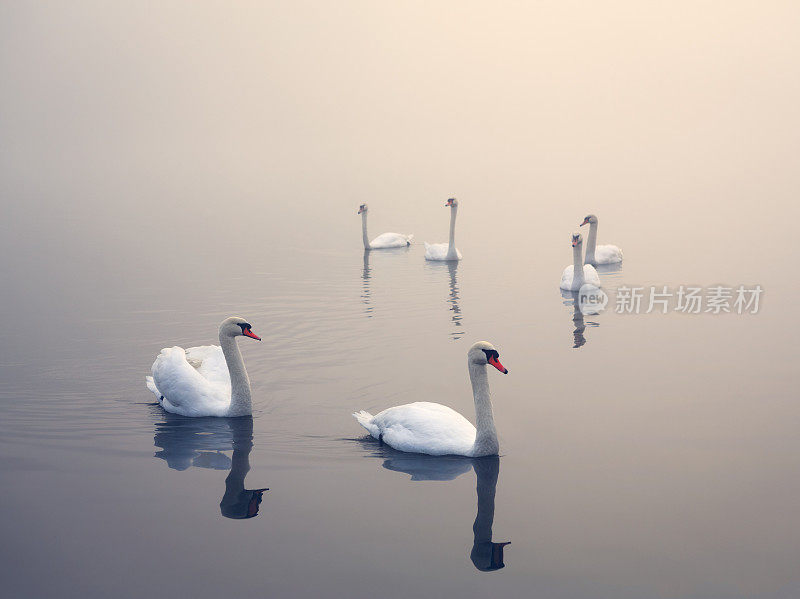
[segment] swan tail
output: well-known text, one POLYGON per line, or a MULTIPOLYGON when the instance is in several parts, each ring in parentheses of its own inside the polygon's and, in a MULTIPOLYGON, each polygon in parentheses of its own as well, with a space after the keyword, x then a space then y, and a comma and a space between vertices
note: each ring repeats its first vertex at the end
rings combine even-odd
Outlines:
POLYGON ((376 439, 380 437, 380 430, 373 422, 373 415, 367 411, 361 410, 361 411, 353 413, 353 415, 360 425, 364 428, 376 439))
POLYGON ((159 402, 164 398, 156 386, 154 380, 152 376, 146 376, 146 384, 149 390, 153 392, 159 402))

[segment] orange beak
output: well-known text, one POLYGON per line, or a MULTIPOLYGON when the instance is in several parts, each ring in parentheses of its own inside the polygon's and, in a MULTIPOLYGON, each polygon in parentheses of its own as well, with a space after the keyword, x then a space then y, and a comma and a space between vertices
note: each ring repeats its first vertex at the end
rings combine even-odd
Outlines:
POLYGON ((491 365, 504 374, 508 374, 508 370, 493 356, 490 356, 488 362, 491 365))
POLYGON ((580 226, 582 226, 588 223, 589 223, 588 219, 584 219, 584 221, 582 222, 580 226))
POLYGON ((261 338, 255 334, 249 329, 243 329, 243 334, 248 337, 252 338, 256 340, 261 341, 261 338))

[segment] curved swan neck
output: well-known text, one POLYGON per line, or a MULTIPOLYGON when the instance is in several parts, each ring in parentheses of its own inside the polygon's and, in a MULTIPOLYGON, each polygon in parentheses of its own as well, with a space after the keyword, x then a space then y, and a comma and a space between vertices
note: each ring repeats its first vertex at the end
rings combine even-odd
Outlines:
POLYGON ((450 226, 449 238, 448 253, 447 258, 453 258, 457 257, 455 245, 455 227, 458 207, 455 205, 451 207, 450 226))
POLYGON ((250 415, 252 411, 251 392, 249 378, 245 368, 241 353, 235 338, 220 331, 219 339, 229 372, 231 381, 231 402, 228 416, 237 416, 250 415))
POLYGON ((367 231, 367 211, 361 212, 362 222, 362 234, 363 242, 365 250, 371 249, 367 231))
POLYGON ((577 290, 583 283, 584 278, 583 259, 581 252, 581 243, 573 247, 574 270, 573 273, 573 283, 572 288, 577 290))
POLYGON ((472 385, 476 414, 476 438, 473 450, 473 457, 479 457, 493 455, 497 455, 499 451, 499 444, 495 427, 487 372, 485 365, 472 363, 470 360, 468 368, 472 385))
POLYGON ((587 239, 586 254, 585 263, 595 263, 595 258, 596 242, 597 236, 598 224, 599 223, 595 222, 590 223, 590 227, 587 239))

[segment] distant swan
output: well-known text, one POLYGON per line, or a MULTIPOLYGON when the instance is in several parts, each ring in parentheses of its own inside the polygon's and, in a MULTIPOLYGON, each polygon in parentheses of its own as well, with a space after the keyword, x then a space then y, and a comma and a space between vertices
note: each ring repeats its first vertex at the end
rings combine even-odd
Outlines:
POLYGON ((176 346, 162 349, 152 366, 152 376, 146 377, 147 386, 156 396, 161 406, 168 412, 190 417, 215 416, 243 416, 252 414, 250 382, 235 337, 244 336, 261 341, 260 337, 251 332, 251 325, 242 318, 229 317, 220 324, 219 331, 220 346, 202 346, 185 349, 176 346))
POLYGON ((380 235, 371 241, 369 241, 367 230, 367 219, 368 207, 366 203, 360 205, 358 212, 362 217, 362 232, 363 242, 365 250, 397 248, 409 246, 414 237, 413 234, 406 235, 397 233, 388 232, 380 235))
POLYGON ((597 232, 598 226, 598 220, 595 215, 591 214, 585 217, 580 226, 589 224, 590 228, 587 240, 585 259, 585 263, 593 265, 613 264, 622 262, 623 258, 623 254, 621 249, 614 245, 596 245, 597 232))
POLYGON ((560 284, 560 288, 567 291, 579 291, 582 285, 586 283, 601 287, 600 277, 594 267, 588 264, 583 265, 582 246, 583 240, 581 234, 574 234, 572 237, 573 257, 574 263, 566 267, 563 271, 560 284), (577 272, 577 276, 573 275, 577 272))
POLYGON ((449 198, 445 206, 451 208, 450 223, 450 232, 449 243, 430 244, 425 243, 426 252, 425 253, 425 259, 433 261, 444 261, 459 260, 463 257, 455 246, 455 226, 458 207, 458 201, 454 198, 449 198))
POLYGON ((459 413, 444 405, 426 402, 418 402, 389 408, 374 416, 364 410, 353 414, 359 423, 375 438, 400 451, 437 455, 460 455, 470 457, 479 457, 499 454, 499 444, 495 428, 486 365, 491 365, 504 374, 508 372, 499 361, 499 354, 492 344, 483 341, 473 344, 468 353, 468 370, 473 390, 477 428, 459 413))

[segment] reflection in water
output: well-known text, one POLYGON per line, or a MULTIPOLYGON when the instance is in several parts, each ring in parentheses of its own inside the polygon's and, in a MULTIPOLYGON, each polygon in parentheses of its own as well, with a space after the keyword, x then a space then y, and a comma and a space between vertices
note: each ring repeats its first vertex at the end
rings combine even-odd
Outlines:
POLYGON ((253 417, 221 418, 190 418, 159 411, 159 415, 165 420, 156 424, 154 444, 161 449, 154 456, 166 461, 169 467, 176 470, 186 470, 191 467, 230 470, 225 480, 225 490, 220 503, 221 514, 225 517, 235 519, 245 519, 257 516, 265 488, 250 490, 244 488, 244 480, 250 468, 249 456, 253 446, 253 417), (232 450, 231 458, 221 452, 232 450))
POLYGON ((499 457, 495 456, 472 459, 477 481, 476 487, 478 502, 477 514, 473 526, 473 545, 470 555, 472 562, 479 571, 493 571, 504 567, 504 547, 511 542, 496 543, 492 541, 492 527, 494 518, 496 486, 499 474, 499 457))
POLYGON ((464 333, 462 329, 461 317, 461 310, 458 303, 459 295, 459 291, 457 279, 457 270, 459 263, 458 261, 448 261, 447 264, 450 279, 449 283, 450 293, 448 301, 451 303, 451 310, 453 313, 451 319, 455 328, 451 335, 454 341, 463 337, 464 333))
POLYGON ((473 544, 470 554, 470 559, 478 570, 485 571, 497 570, 504 567, 504 547, 511 542, 492 542, 492 528, 494 519, 496 487, 498 481, 500 461, 499 457, 493 456, 473 459, 455 456, 447 456, 437 457, 399 452, 383 446, 376 447, 372 441, 365 439, 363 442, 366 448, 375 449, 372 455, 386 458, 383 463, 383 467, 389 470, 410 474, 412 481, 432 480, 441 481, 452 480, 465 473, 472 467, 476 474, 477 512, 473 525, 473 544))
POLYGON ((457 271, 460 261, 426 261, 426 267, 435 270, 447 268, 449 275, 449 293, 447 301, 450 305, 451 319, 454 328, 450 334, 453 340, 459 340, 464 336, 465 332, 463 329, 461 310, 459 303, 459 289, 457 277, 457 271))
POLYGON ((561 294, 564 299, 564 305, 573 307, 572 320, 574 326, 573 335, 573 348, 579 348, 587 343, 584 333, 587 326, 594 327, 600 326, 599 323, 591 321, 585 321, 584 316, 580 309, 579 298, 579 291, 569 291, 561 290, 561 294))
POLYGON ((363 259, 362 282, 363 280, 362 289, 362 294, 361 296, 362 302, 365 306, 364 310, 367 317, 372 317, 371 293, 370 286, 371 271, 369 263, 370 251, 368 250, 364 250, 363 259))

